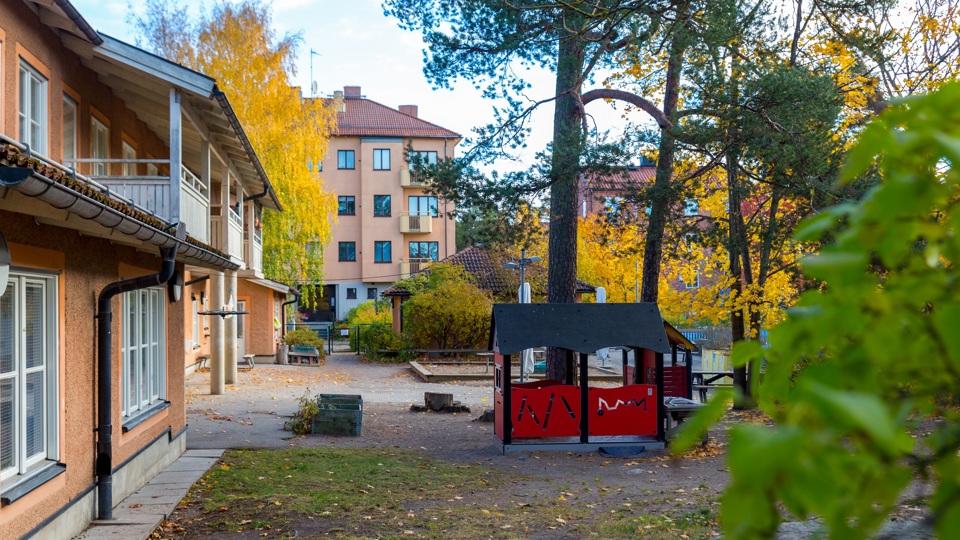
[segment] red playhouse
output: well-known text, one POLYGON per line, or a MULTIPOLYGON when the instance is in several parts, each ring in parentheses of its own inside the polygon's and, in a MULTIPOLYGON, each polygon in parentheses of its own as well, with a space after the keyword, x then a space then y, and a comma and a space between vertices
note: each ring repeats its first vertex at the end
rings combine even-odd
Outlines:
POLYGON ((662 448, 665 443, 667 411, 662 396, 691 397, 689 353, 685 365, 676 365, 679 346, 691 351, 695 346, 661 318, 658 307, 652 303, 628 304, 498 304, 494 306, 491 324, 491 348, 494 352, 495 374, 494 384, 495 434, 504 452, 547 449, 588 451, 619 446, 642 446, 648 449, 662 448), (534 347, 556 347, 566 352, 566 380, 540 380, 515 384, 511 370, 511 357, 534 347), (612 388, 591 387, 588 383, 588 355, 602 348, 614 346, 632 349, 641 369, 628 368, 626 350, 623 355, 624 385, 612 388), (664 367, 664 353, 672 353, 672 366, 664 367), (575 353, 579 353, 579 364, 574 364, 575 353))

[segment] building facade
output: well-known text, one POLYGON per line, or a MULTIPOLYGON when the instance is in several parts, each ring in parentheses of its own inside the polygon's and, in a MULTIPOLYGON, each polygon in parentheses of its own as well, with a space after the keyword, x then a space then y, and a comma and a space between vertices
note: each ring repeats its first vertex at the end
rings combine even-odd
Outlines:
POLYGON ((341 320, 356 305, 375 299, 394 282, 406 277, 432 262, 455 254, 455 222, 452 216, 453 204, 426 193, 408 154, 411 150, 425 163, 434 163, 445 158, 452 158, 460 138, 458 134, 419 118, 417 105, 403 105, 394 109, 364 97, 359 86, 348 86, 334 96, 341 104, 336 131, 330 139, 328 152, 321 164, 321 175, 338 200, 338 209, 331 242, 325 246, 325 292, 316 316, 320 320, 341 320))
MULTIPOLYGON (((265 209, 280 209, 277 198, 228 101, 212 79, 96 32, 68 1, 1 0, 0 5, 0 538, 72 538, 96 518, 109 519, 114 506, 183 453, 186 438, 185 367, 195 361, 194 339, 204 333, 198 311, 235 311, 245 289, 236 280, 271 291, 263 317, 273 329, 274 286, 259 276, 260 238, 256 217, 265 209)), ((206 316, 213 394, 234 381, 239 356, 237 317, 206 316)), ((247 291, 251 305, 263 294, 247 291)))

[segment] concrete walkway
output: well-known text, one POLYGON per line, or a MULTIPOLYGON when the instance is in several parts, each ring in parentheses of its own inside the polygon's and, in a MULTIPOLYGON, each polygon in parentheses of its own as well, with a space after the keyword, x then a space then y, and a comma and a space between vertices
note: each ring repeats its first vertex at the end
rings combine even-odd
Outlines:
POLYGON ((114 507, 114 521, 95 521, 74 540, 132 540, 147 539, 160 523, 170 515, 192 485, 220 458, 225 450, 219 449, 206 449, 202 450, 186 450, 178 459, 136 492, 132 494, 114 507))

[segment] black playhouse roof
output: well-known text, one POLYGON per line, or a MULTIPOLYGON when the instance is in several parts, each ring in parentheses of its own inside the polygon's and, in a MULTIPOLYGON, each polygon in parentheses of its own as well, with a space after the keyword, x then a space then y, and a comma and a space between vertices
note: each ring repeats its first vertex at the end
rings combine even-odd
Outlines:
POLYGON ((569 303, 565 304, 496 304, 493 308, 491 324, 490 345, 493 351, 503 354, 514 354, 529 348, 547 346, 559 347, 582 353, 589 353, 601 348, 613 346, 626 346, 642 348, 668 354, 671 350, 664 324, 657 305, 653 303, 609 304, 593 304, 569 303))

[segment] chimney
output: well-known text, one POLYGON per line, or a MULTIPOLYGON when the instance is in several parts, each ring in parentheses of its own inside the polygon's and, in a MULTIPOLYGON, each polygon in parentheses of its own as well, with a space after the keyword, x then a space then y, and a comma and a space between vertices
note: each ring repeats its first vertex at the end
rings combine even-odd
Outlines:
POLYGON ((338 90, 334 92, 333 99, 339 102, 339 112, 346 112, 346 103, 344 99, 344 92, 338 90))
POLYGON ((400 105, 398 110, 402 113, 412 117, 417 118, 418 116, 418 105, 400 105))
POLYGON ((344 95, 347 97, 361 97, 361 86, 344 86, 344 95))

